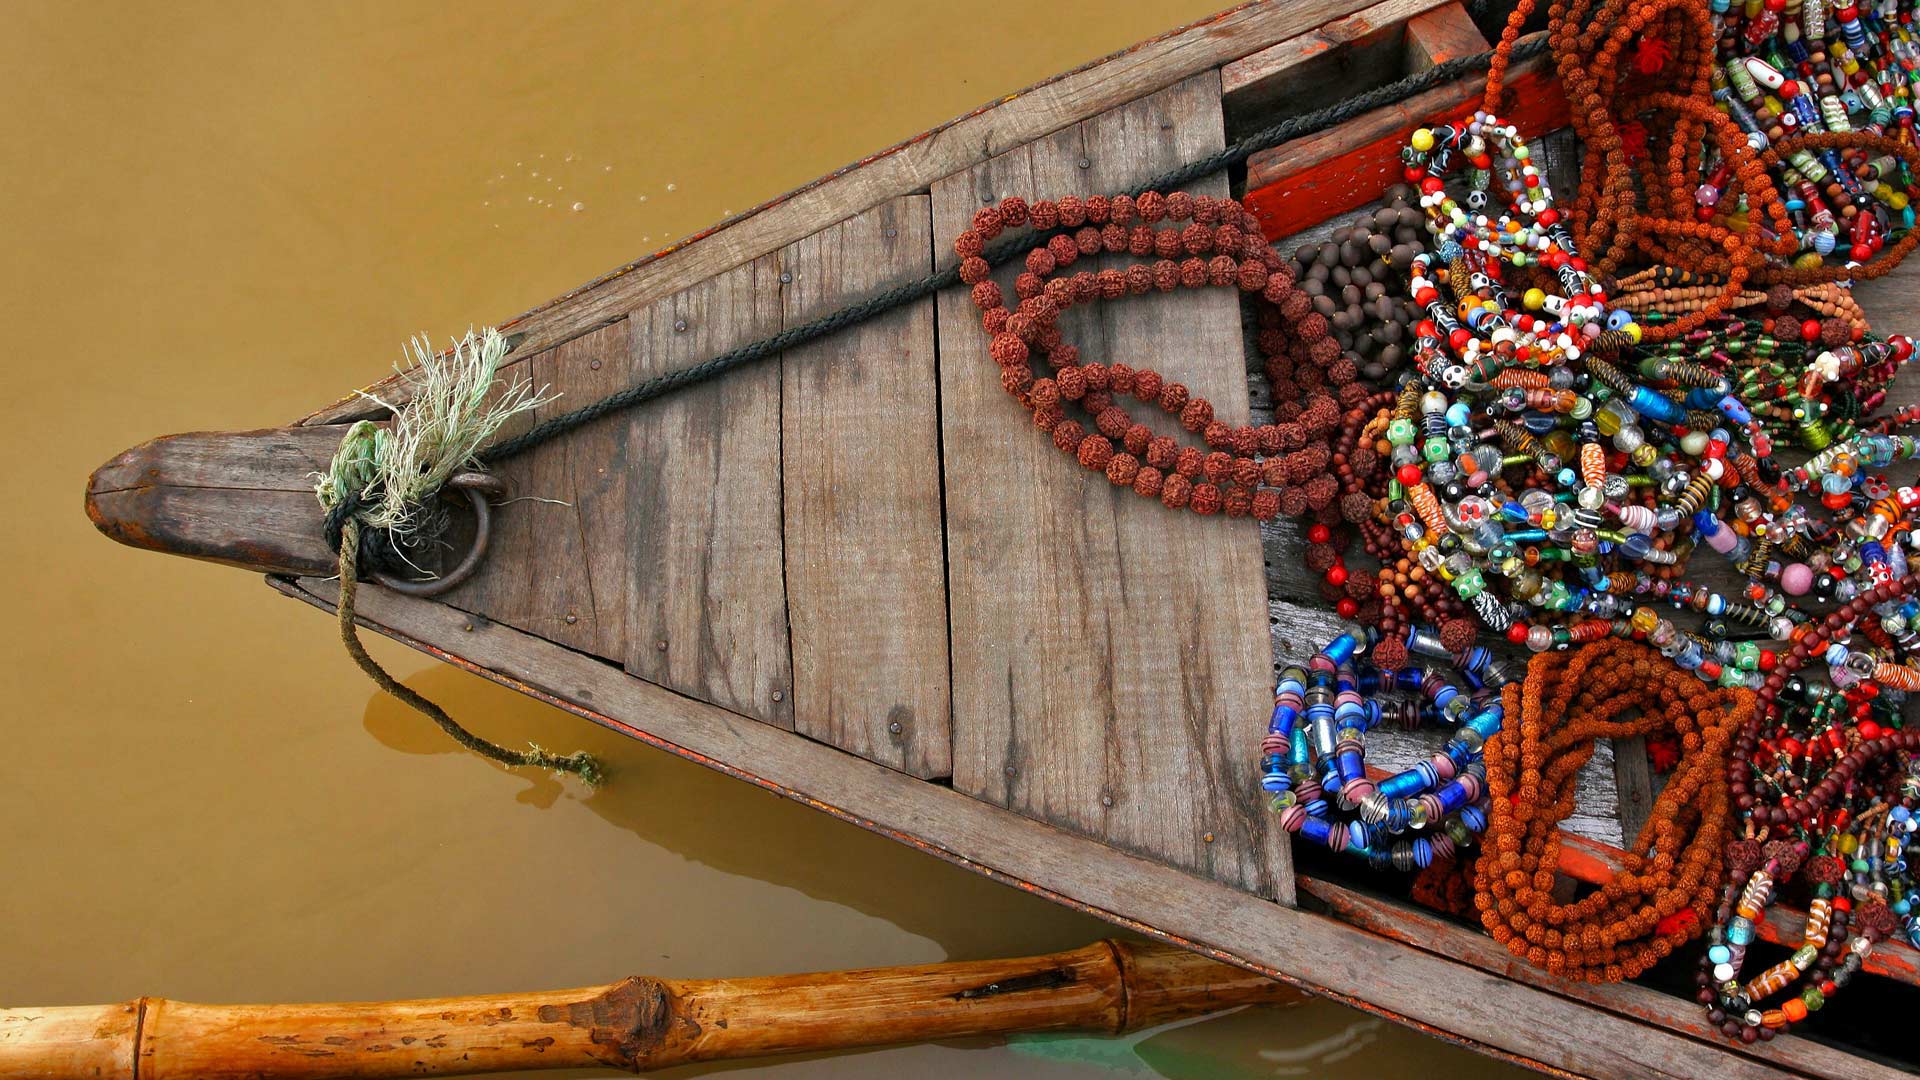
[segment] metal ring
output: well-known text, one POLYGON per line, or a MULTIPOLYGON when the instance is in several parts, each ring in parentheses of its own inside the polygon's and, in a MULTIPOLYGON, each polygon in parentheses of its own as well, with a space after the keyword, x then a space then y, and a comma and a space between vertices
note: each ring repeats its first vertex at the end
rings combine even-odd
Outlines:
POLYGON ((507 490, 504 482, 490 474, 475 471, 454 474, 442 490, 443 497, 465 494, 475 519, 475 531, 471 546, 459 563, 450 571, 438 577, 417 581, 400 578, 379 571, 370 576, 383 587, 414 597, 432 597, 441 595, 455 588, 471 577, 484 559, 490 541, 491 519, 489 498, 503 496, 507 490))

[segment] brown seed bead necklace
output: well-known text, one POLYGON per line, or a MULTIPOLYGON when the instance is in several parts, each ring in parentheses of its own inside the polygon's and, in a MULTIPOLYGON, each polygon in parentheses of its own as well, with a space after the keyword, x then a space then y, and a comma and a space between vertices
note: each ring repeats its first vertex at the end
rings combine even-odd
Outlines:
POLYGON ((1714 901, 1730 814, 1725 762, 1728 745, 1756 714, 1756 696, 1748 690, 1711 687, 1674 665, 1653 648, 1621 639, 1606 639, 1571 651, 1542 653, 1530 659, 1526 678, 1504 690, 1506 715, 1518 719, 1487 742, 1485 756, 1491 803, 1490 818, 1474 873, 1475 907, 1491 935, 1514 954, 1559 976, 1598 983, 1633 978, 1702 931, 1714 901), (1574 811, 1576 773, 1592 758, 1598 738, 1675 737, 1683 751, 1638 837, 1611 881, 1578 900, 1562 904, 1551 895, 1561 842, 1560 824, 1574 811))
POLYGON ((1002 387, 1030 410, 1057 447, 1118 485, 1177 509, 1270 519, 1284 512, 1327 509, 1340 493, 1328 444, 1342 418, 1341 395, 1363 398, 1355 365, 1345 357, 1282 258, 1266 244, 1256 221, 1235 200, 1150 191, 1139 196, 1070 196, 1031 203, 1014 196, 976 212, 971 228, 955 238, 962 272, 990 340, 989 353, 1002 369, 1002 387), (1272 306, 1261 335, 1268 379, 1321 388, 1281 405, 1272 424, 1233 426, 1217 419, 1211 402, 1150 368, 1084 361, 1059 328, 1060 315, 1072 306, 1182 288, 1236 287, 1272 306), (1014 285, 1016 304, 1011 308, 980 253, 1002 230, 1030 225, 1038 229, 1071 229, 1036 243, 1014 285), (1139 422, 1120 404, 1127 396, 1165 411, 1207 446, 1185 446, 1139 422), (1103 252, 1156 260, 1093 272, 1069 270, 1080 258, 1103 252), (1037 357, 1051 372, 1036 378, 1032 361, 1037 357), (1078 409, 1093 425, 1066 416, 1069 406, 1078 409))

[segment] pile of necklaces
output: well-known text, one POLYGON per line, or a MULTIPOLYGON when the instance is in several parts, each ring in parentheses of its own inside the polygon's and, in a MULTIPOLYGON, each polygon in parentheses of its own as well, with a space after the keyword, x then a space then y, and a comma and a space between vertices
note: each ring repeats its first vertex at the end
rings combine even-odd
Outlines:
POLYGON ((1920 170, 1911 102, 1920 62, 1911 2, 1845 6, 1810 0, 1555 0, 1546 31, 1586 154, 1578 199, 1558 204, 1523 134, 1497 116, 1506 61, 1534 4, 1524 0, 1503 33, 1482 112, 1414 132, 1404 155, 1405 181, 1381 208, 1282 259, 1237 202, 1175 192, 1003 202, 983 209, 954 244, 1006 388, 1058 448, 1112 483, 1177 510, 1304 522, 1308 564, 1337 615, 1362 624, 1280 675, 1259 762, 1260 781, 1288 833, 1384 869, 1453 874, 1483 926, 1517 955, 1571 979, 1630 979, 1701 936, 1699 998, 1730 1037, 1767 1039, 1823 1007, 1887 936, 1920 940, 1904 843, 1920 819, 1920 732, 1903 729, 1901 705, 1920 680, 1920 597, 1909 596, 1920 491, 1882 471, 1920 455, 1920 406, 1885 413, 1888 387, 1915 347, 1906 335, 1874 335, 1849 283, 1886 272, 1920 240, 1910 202, 1920 170), (1081 356, 1059 326, 1066 309, 1159 290, 1236 287, 1254 303, 1273 422, 1233 426, 1166 373, 1081 356), (1657 740, 1672 778, 1614 882, 1566 903, 1548 891, 1577 772, 1601 737, 1657 740), (1771 902, 1788 893, 1813 914, 1789 959, 1754 973, 1744 964, 1771 902), (1430 757, 1391 774, 1367 768, 1367 734, 1379 726, 1439 726, 1445 741, 1430 757), (1037 235, 1009 299, 981 255, 1002 232, 1031 226, 1037 235), (1202 445, 1186 444, 1130 413, 1128 399, 1169 414, 1202 445), (1479 640, 1483 628, 1530 655, 1524 666, 1479 640), (1139 260, 1094 271, 1075 263, 1102 254, 1139 260))

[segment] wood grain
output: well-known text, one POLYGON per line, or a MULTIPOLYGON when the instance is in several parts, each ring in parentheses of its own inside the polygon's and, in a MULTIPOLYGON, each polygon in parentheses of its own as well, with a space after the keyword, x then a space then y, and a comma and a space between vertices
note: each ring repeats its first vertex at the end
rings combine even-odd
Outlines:
POLYGON ((1446 4, 1449 0, 1385 0, 1227 64, 1221 68, 1223 99, 1227 128, 1232 137, 1263 127, 1286 115, 1300 113, 1326 105, 1326 96, 1313 88, 1336 84, 1351 94, 1386 83, 1404 74, 1408 20, 1446 4))
MULTIPOLYGON (((721 273, 772 253, 827 226, 900 196, 925 191, 931 182, 971 167, 995 155, 1278 42, 1312 32, 1316 27, 1366 6, 1366 0, 1261 0, 1225 11, 993 101, 954 120, 881 151, 605 275, 503 324, 501 328, 524 338, 513 359, 545 349, 721 273)), ((331 424, 383 412, 355 393, 302 419, 302 425, 331 424)), ((383 379, 367 389, 396 404, 411 395, 403 377, 383 379)))
POLYGON ((690 1063, 1016 1032, 1074 1030, 1119 1034, 1228 1008, 1299 1001, 1299 990, 1163 944, 1108 940, 1048 955, 807 974, 721 979, 666 979, 637 975, 610 984, 574 989, 398 1001, 271 1005, 207 1005, 151 997, 110 1005, 0 1009, 0 1076, 117 1080, 359 1080, 536 1070, 617 1068, 638 1074, 690 1063))
MULTIPOLYGON (((1002 389, 977 316, 964 288, 940 296, 941 374, 954 687, 954 784, 963 792, 1272 897, 1289 894, 1285 840, 1270 823, 1247 762, 1271 704, 1261 623, 1265 592, 1256 532, 1249 523, 1177 514, 1112 484, 1058 451, 1002 389)), ((1209 73, 934 184, 935 235, 950 238, 982 204, 1012 194, 1033 198, 1120 190, 1170 165, 1221 146, 1218 75, 1209 73)), ((1226 422, 1244 421, 1247 405, 1238 303, 1227 291, 1180 291, 1069 311, 1061 326, 1088 359, 1150 364, 1212 399, 1226 422)), ((1225 195, 1224 181, 1215 178, 1200 190, 1225 195)))
POLYGON ((1463 5, 1455 0, 1411 17, 1406 24, 1408 72, 1415 73, 1464 56, 1471 56, 1487 50, 1491 45, 1475 24, 1463 5))
MULTIPOLYGON (((780 726, 792 726, 791 673, 783 566, 781 462, 781 364, 771 360, 654 401, 623 415, 626 430, 627 671, 666 687, 780 726)), ((765 257, 632 313, 629 377, 638 380, 680 369, 728 349, 777 332, 781 322, 777 261, 765 257)))
POLYGON ((344 431, 295 427, 233 432, 194 432, 159 437, 118 454, 94 472, 89 482, 89 494, 102 494, 148 486, 165 486, 312 492, 319 475, 327 471, 344 431))
MULTIPOLYGON (((368 587, 359 610, 365 625, 426 653, 612 728, 979 872, 1167 941, 1280 978, 1475 1049, 1556 1073, 1611 1078, 1828 1076, 1818 1061, 1804 1061, 1806 1041, 1790 1036, 1750 1047, 1668 1030, 1656 1019, 1632 1020, 1456 959, 1413 949, 1331 917, 1250 898, 1238 889, 1128 853, 627 676, 617 668, 499 624, 473 624, 457 610, 368 587)), ((327 581, 273 581, 280 590, 325 610, 332 602, 327 581)), ((1884 1077, 1870 1062, 1851 1075, 1884 1077)))
MULTIPOLYGON (((785 355, 781 416, 786 580, 793 663, 793 712, 796 731, 920 777, 944 777, 951 773, 950 695, 933 300, 929 298, 785 355)), ((929 198, 915 195, 884 204, 789 247, 779 258, 783 319, 789 327, 816 318, 885 283, 933 271, 929 198)))

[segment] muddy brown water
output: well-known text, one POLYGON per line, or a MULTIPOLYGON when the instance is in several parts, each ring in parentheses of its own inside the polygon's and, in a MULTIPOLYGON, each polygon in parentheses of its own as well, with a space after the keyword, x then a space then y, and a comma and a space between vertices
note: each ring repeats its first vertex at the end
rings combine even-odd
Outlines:
MULTIPOLYGON (((375 653, 493 739, 595 750, 617 771, 614 784, 594 794, 457 753, 427 722, 374 693, 342 653, 329 620, 269 592, 254 575, 122 549, 95 534, 80 511, 86 474, 118 450, 161 432, 279 425, 382 373, 411 333, 448 334, 516 312, 722 217, 1002 94, 1203 14, 1219 0, 1057 0, 1042 7, 661 1, 643 5, 290 3, 150 6, 10 2, 0 46, 0 257, 12 402, 0 431, 0 552, 8 601, 0 642, 7 720, 0 764, 0 1004, 68 1004, 155 995, 211 1001, 367 999, 584 985, 631 974, 726 976, 1011 955, 1080 945, 1112 929, 377 641, 375 653)), ((1497 1065, 1339 1005, 1317 1002, 1293 1010, 1245 1012, 1120 1039, 1013 1037, 689 1069, 797 1076, 1486 1076, 1497 1065)))

